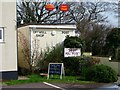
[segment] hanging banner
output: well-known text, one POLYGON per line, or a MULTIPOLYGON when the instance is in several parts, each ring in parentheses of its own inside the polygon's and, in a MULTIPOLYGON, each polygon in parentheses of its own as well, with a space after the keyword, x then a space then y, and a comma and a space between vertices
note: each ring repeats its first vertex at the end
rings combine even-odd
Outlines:
POLYGON ((81 56, 81 48, 64 48, 64 57, 74 57, 81 56))

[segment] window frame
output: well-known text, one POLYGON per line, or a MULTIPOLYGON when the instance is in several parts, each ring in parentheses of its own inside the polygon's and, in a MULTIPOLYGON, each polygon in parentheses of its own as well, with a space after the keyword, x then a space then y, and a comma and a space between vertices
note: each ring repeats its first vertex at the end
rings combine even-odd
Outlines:
POLYGON ((0 42, 4 42, 4 27, 0 27, 1 33, 1 37, 0 42))

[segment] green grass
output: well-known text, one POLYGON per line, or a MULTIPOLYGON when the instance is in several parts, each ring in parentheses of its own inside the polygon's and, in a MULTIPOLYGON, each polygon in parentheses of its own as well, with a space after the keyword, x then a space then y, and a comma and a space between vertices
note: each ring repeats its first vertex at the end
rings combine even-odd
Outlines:
POLYGON ((36 74, 32 75, 29 75, 28 78, 30 79, 24 80, 13 80, 6 82, 4 82, 5 84, 10 85, 22 84, 29 83, 44 82, 55 83, 76 83, 83 84, 87 84, 96 83, 94 82, 88 81, 78 80, 76 76, 63 76, 62 80, 61 78, 60 80, 59 76, 56 76, 58 75, 51 77, 50 75, 50 77, 47 81, 47 77, 42 77, 38 75, 34 75, 36 74))

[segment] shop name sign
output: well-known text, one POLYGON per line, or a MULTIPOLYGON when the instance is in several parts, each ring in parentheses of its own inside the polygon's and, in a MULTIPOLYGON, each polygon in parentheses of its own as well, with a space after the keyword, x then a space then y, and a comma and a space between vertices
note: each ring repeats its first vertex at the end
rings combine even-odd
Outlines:
POLYGON ((81 56, 81 48, 64 48, 64 57, 74 57, 81 56))

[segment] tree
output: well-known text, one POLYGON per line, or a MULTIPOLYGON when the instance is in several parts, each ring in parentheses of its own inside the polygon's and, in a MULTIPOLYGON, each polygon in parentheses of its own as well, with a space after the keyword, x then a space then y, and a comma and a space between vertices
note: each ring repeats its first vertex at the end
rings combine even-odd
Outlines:
POLYGON ((106 45, 105 43, 106 53, 108 55, 110 55, 114 57, 115 55, 116 49, 120 47, 120 28, 113 28, 109 33, 106 38, 106 45))
POLYGON ((41 51, 40 51, 38 43, 38 40, 34 39, 36 40, 33 40, 31 49, 29 43, 29 42, 25 36, 24 34, 19 31, 18 34, 18 56, 19 54, 18 59, 18 66, 22 68, 28 69, 31 73, 33 73, 37 66, 38 61, 41 60, 43 56, 41 51))
POLYGON ((120 1, 118 1, 116 2, 111 5, 112 9, 114 12, 116 17, 120 18, 119 12, 120 8, 119 5, 120 7, 120 1))
POLYGON ((104 25, 94 24, 93 24, 92 28, 93 26, 93 30, 88 32, 85 38, 85 43, 86 47, 85 51, 88 51, 93 53, 93 55, 103 55, 103 50, 104 52, 103 48, 105 44, 106 41, 105 40, 108 33, 111 29, 111 27, 108 27, 104 25))
POLYGON ((77 25, 77 29, 80 33, 80 38, 82 38, 85 42, 86 47, 85 51, 89 51, 93 52, 93 55, 97 55, 102 53, 102 49, 105 43, 105 40, 106 36, 110 29, 110 26, 106 26, 106 25, 101 23, 106 22, 107 24, 107 17, 105 17, 101 14, 104 12, 106 12, 109 7, 109 3, 105 2, 107 3, 99 2, 79 2, 81 3, 76 2, 78 3, 74 3, 70 4, 74 6, 71 6, 69 13, 70 13, 70 18, 71 18, 75 21, 77 25))
POLYGON ((23 19, 25 24, 34 23, 39 23, 37 24, 46 23, 77 23, 79 26, 80 22, 86 21, 89 22, 100 22, 105 20, 105 16, 104 18, 100 13, 105 11, 106 7, 105 9, 106 3, 102 3, 98 2, 97 3, 89 2, 78 2, 80 3, 76 2, 44 2, 34 1, 36 2, 30 1, 28 2, 22 1, 17 4, 17 16, 19 20, 23 19), (69 7, 69 10, 67 12, 63 12, 59 10, 59 8, 62 3, 66 3, 69 7), (46 4, 49 4, 47 3, 52 3, 55 7, 56 8, 52 11, 47 11, 45 8, 46 4))
POLYGON ((105 21, 107 17, 104 17, 101 13, 106 11, 108 7, 106 7, 107 5, 107 3, 99 2, 80 2, 78 3, 77 1, 76 3, 72 3, 70 7, 71 7, 69 11, 70 17, 71 18, 77 23, 77 28, 81 33, 82 34, 83 34, 88 31, 91 30, 92 26, 91 28, 91 25, 93 22, 96 23, 104 22, 105 21))
POLYGON ((68 35, 64 41, 64 47, 67 48, 82 48, 84 45, 84 41, 78 37, 74 37, 72 35, 70 38, 68 35))
MULTIPOLYGON (((105 22, 105 23, 108 21, 106 20, 108 18, 106 17, 101 13, 106 12, 110 6, 111 4, 109 2, 21 2, 17 4, 18 9, 17 9, 18 19, 23 19, 25 24, 35 23, 34 24, 76 23, 77 26, 77 29, 80 32, 80 38, 82 38, 83 40, 85 40, 86 43, 86 51, 90 51, 94 49, 93 47, 96 47, 95 50, 94 50, 95 52, 93 52, 98 54, 97 52, 99 52, 100 49, 101 49, 105 42, 105 38, 108 31, 109 31, 109 28, 107 27, 104 24, 101 24, 105 22), (59 10, 59 7, 62 3, 66 3, 69 6, 69 10, 67 12, 63 12, 59 10), (45 7, 47 3, 52 3, 55 6, 55 9, 53 11, 48 11, 45 9, 45 7), (98 50, 97 44, 100 45, 100 47, 99 50, 98 50), (95 51, 95 50, 98 50, 98 51, 95 51)), ((100 52, 101 53, 102 51, 100 52)))
MULTIPOLYGON (((61 22, 62 18, 63 17, 67 15, 64 13, 68 13, 67 12, 63 13, 63 12, 59 10, 59 6, 64 2, 53 2, 53 3, 51 2, 55 7, 56 8, 52 11, 47 11, 45 8, 45 6, 49 3, 51 3, 49 2, 44 2, 34 1, 36 2, 31 1, 27 2, 28 1, 24 2, 26 1, 20 1, 22 2, 18 2, 17 5, 17 17, 18 21, 23 20, 24 20, 24 24, 36 24, 51 23, 57 23, 61 22)), ((20 23, 21 22, 18 22, 18 26, 20 23)))

